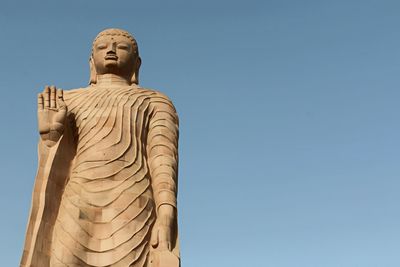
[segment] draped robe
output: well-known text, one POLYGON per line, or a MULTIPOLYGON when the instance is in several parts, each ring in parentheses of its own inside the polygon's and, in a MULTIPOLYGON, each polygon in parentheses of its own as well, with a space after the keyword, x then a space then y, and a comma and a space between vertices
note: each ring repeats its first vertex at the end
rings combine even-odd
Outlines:
POLYGON ((21 266, 43 267, 50 266, 160 266, 158 257, 165 257, 163 266, 179 266, 179 250, 177 226, 176 221, 173 231, 172 253, 159 252, 150 245, 151 230, 157 218, 157 207, 163 204, 168 204, 176 207, 177 172, 178 118, 174 107, 169 99, 160 92, 132 86, 92 86, 88 88, 65 91, 64 97, 68 110, 67 126, 60 141, 51 149, 39 143, 39 166, 33 194, 32 205, 21 266))

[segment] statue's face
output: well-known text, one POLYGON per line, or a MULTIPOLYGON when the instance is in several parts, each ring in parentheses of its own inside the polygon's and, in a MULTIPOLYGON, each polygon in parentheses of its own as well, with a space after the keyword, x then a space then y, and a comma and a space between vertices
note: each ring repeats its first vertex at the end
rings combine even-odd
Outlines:
POLYGON ((130 39, 124 36, 120 35, 105 35, 98 38, 94 44, 93 51, 93 56, 94 64, 97 74, 106 74, 111 73, 126 77, 128 77, 133 73, 135 66, 135 62, 139 56, 135 52, 133 45, 130 39))

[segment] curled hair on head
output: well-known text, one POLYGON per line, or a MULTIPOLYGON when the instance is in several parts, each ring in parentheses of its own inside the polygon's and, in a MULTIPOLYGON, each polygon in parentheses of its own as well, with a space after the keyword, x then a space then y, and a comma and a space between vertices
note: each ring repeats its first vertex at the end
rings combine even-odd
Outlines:
POLYGON ((124 30, 115 28, 110 28, 102 31, 97 35, 93 42, 92 47, 93 48, 95 43, 100 37, 105 36, 111 35, 112 36, 123 36, 127 38, 131 41, 135 51, 137 51, 138 46, 137 45, 136 39, 128 32, 124 30))
POLYGON ((138 84, 139 82, 139 71, 141 60, 139 56, 138 46, 135 38, 128 32, 124 30, 116 28, 110 28, 102 31, 97 35, 93 42, 92 47, 92 51, 91 56, 89 61, 90 67, 90 79, 89 83, 90 85, 98 83, 97 82, 97 75, 96 70, 94 65, 93 56, 94 46, 96 42, 100 37, 105 36, 111 35, 114 36, 123 36, 130 40, 132 44, 133 50, 133 52, 137 54, 138 59, 138 63, 135 67, 131 77, 130 82, 132 84, 138 84))

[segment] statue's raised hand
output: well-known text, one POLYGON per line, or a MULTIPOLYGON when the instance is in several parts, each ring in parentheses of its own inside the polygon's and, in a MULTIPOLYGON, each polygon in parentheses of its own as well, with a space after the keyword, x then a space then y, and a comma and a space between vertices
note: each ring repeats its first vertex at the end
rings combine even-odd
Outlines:
POLYGON ((42 140, 46 146, 50 147, 57 143, 61 137, 64 131, 64 127, 66 119, 67 113, 67 108, 63 99, 63 90, 59 90, 54 86, 46 86, 44 91, 38 95, 38 126, 40 135, 42 140))

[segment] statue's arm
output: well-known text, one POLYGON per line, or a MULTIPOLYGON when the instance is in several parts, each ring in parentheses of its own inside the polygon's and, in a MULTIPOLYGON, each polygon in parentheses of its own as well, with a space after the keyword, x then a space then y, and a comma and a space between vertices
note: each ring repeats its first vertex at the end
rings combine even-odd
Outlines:
POLYGON ((149 124, 147 140, 147 154, 152 184, 153 193, 156 207, 157 218, 152 237, 152 245, 162 250, 165 249, 172 250, 174 245, 174 228, 176 224, 177 190, 178 154, 178 117, 175 108, 169 99, 163 96, 154 99, 149 124))
POLYGON ((62 190, 65 180, 68 166, 65 166, 69 159, 68 152, 70 145, 67 144, 67 140, 62 138, 64 134, 64 124, 67 112, 67 109, 63 99, 63 90, 58 90, 53 86, 47 86, 43 92, 38 95, 38 128, 41 137, 38 146, 38 168, 35 180, 34 189, 32 195, 32 203, 27 228, 23 255, 21 261, 21 266, 38 266, 47 267, 49 260, 48 258, 50 247, 52 224, 54 223, 62 190), (62 142, 64 147, 63 151, 59 150, 62 142))

